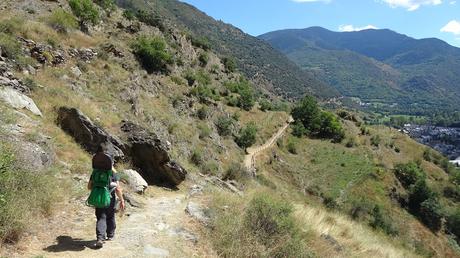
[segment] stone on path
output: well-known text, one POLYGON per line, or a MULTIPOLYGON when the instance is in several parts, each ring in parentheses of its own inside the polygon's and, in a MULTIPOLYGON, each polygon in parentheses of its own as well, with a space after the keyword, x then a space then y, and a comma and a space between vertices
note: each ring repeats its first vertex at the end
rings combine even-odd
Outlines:
POLYGON ((167 257, 169 256, 169 252, 170 251, 159 248, 153 247, 150 245, 146 245, 144 248, 144 254, 149 256, 156 257, 167 257))

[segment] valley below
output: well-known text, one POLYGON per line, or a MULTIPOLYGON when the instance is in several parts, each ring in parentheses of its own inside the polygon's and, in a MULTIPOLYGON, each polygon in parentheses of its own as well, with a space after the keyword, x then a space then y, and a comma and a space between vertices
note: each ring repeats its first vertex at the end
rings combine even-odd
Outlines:
POLYGON ((446 156, 451 160, 454 160, 460 157, 460 128, 452 127, 442 127, 438 126, 424 125, 406 124, 403 129, 403 132, 407 134, 412 138, 421 143, 431 147, 440 152, 446 156))

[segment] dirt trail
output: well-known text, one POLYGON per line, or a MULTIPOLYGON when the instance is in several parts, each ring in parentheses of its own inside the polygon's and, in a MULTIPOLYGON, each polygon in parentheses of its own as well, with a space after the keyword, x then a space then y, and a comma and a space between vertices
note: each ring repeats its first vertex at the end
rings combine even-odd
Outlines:
POLYGON ((289 117, 288 121, 286 121, 286 124, 275 134, 266 142, 262 145, 248 148, 247 150, 247 154, 245 157, 244 164, 245 168, 249 171, 255 172, 255 162, 256 156, 262 152, 263 151, 271 147, 283 134, 288 127, 294 120, 292 117, 289 117))
POLYGON ((194 233, 199 224, 186 214, 185 209, 190 198, 186 194, 159 189, 155 189, 154 197, 141 198, 146 205, 142 208, 131 208, 123 217, 117 216, 117 225, 116 236, 114 240, 106 243, 102 249, 94 249, 95 239, 95 221, 94 210, 81 204, 81 211, 72 219, 70 224, 63 221, 61 231, 53 232, 54 236, 50 236, 48 240, 36 239, 29 243, 29 249, 23 257, 33 257, 38 256, 47 257, 68 257, 83 258, 90 257, 94 258, 119 257, 127 258, 136 257, 205 257, 209 251, 199 245, 199 237, 194 233))

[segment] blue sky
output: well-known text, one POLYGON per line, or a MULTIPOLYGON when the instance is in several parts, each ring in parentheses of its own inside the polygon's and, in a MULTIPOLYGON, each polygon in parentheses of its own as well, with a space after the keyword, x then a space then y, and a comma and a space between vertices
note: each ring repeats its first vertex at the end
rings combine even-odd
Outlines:
POLYGON ((434 37, 439 38, 460 48, 460 1, 450 0, 182 0, 185 2, 190 3, 214 18, 232 24, 250 34, 256 36, 270 31, 289 28, 304 28, 312 26, 321 26, 334 31, 357 30, 362 28, 373 27, 382 29, 387 28, 415 38, 423 38, 434 37))

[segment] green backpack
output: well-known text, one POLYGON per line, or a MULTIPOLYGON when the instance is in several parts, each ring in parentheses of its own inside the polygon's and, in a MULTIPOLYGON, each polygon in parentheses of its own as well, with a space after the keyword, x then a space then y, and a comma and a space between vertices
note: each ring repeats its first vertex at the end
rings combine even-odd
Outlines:
POLYGON ((90 195, 87 200, 87 205, 92 206, 96 208, 106 208, 110 206, 111 200, 111 194, 109 190, 109 185, 111 180, 112 174, 112 170, 102 170, 94 169, 91 177, 92 183, 92 189, 90 195))

